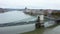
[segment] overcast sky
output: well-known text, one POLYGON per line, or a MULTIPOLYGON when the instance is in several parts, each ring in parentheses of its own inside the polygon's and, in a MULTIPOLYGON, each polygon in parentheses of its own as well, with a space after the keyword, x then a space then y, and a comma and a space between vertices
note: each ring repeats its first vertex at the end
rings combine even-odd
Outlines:
POLYGON ((32 8, 37 8, 38 10, 38 8, 42 9, 40 8, 47 9, 60 9, 60 0, 0 0, 0 8, 25 8, 23 7, 32 8))

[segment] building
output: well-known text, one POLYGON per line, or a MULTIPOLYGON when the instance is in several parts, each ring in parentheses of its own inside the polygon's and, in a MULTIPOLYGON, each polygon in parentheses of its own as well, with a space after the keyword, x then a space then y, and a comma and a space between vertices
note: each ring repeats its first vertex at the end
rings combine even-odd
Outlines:
POLYGON ((4 9, 0 8, 0 13, 4 13, 4 9))
POLYGON ((40 14, 38 15, 43 14, 44 14, 43 10, 37 9, 31 9, 25 8, 25 11, 23 12, 30 14, 37 15, 40 14))

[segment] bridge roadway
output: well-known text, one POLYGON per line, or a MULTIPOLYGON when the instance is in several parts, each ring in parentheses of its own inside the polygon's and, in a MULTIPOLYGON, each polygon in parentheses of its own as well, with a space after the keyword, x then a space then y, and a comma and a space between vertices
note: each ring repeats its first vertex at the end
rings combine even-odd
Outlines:
POLYGON ((30 21, 28 22, 24 22, 12 23, 14 22, 8 23, 0 24, 0 27, 4 27, 11 26, 21 25, 30 24, 36 23, 36 21, 30 21))
MULTIPOLYGON (((21 25, 28 24, 36 23, 36 19, 35 21, 24 22, 20 22, 14 23, 15 22, 8 23, 0 24, 0 27, 4 27, 11 26, 21 25)), ((56 19, 52 18, 46 16, 44 17, 48 20, 53 20, 54 21, 56 19)))
POLYGON ((53 17, 43 16, 46 18, 50 20, 57 20, 53 18, 51 18, 53 17))

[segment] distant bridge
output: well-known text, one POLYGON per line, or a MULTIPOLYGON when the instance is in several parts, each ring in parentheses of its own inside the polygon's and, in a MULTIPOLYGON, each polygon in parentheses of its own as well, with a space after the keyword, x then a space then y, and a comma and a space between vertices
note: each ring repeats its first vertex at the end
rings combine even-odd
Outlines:
POLYGON ((13 11, 24 11, 24 9, 3 9, 4 12, 13 11))

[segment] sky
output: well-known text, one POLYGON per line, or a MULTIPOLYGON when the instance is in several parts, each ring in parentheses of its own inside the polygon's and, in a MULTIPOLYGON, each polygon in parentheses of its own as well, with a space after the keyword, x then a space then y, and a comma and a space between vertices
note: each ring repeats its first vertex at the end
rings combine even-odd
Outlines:
POLYGON ((60 9, 60 0, 0 0, 0 8, 17 8, 15 9, 20 8, 25 8, 25 7, 29 8, 38 9, 60 9))

